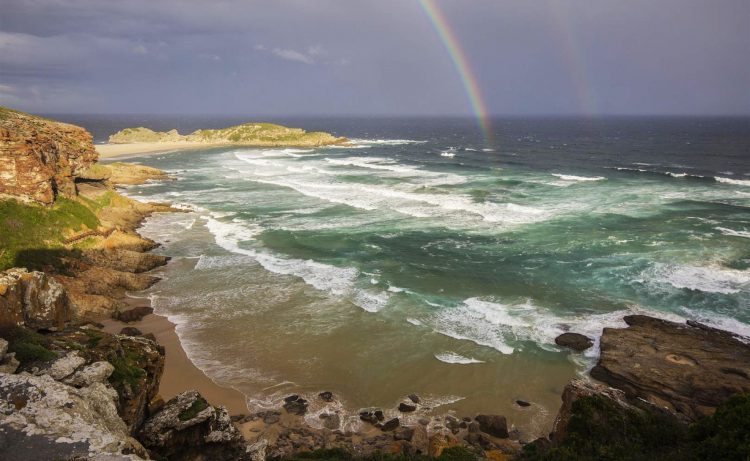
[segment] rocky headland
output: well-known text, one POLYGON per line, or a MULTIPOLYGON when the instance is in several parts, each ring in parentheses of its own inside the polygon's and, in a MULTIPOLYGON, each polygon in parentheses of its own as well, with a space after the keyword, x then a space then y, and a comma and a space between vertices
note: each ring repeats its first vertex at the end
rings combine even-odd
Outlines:
MULTIPOLYGON (((731 459, 748 460, 750 448, 750 340, 693 322, 675 323, 643 316, 626 316, 627 329, 604 329, 600 342, 600 356, 589 376, 569 383, 562 396, 562 402, 551 435, 531 441, 500 414, 412 417, 424 408, 419 395, 406 395, 396 409, 364 408, 354 415, 357 425, 343 424, 351 419, 331 392, 287 396, 275 410, 231 412, 188 387, 167 400, 160 396, 160 386, 165 375, 166 351, 153 334, 140 331, 151 306, 133 301, 125 295, 145 289, 160 280, 148 271, 168 263, 168 258, 150 253, 158 244, 139 235, 136 229, 154 212, 179 212, 166 204, 143 204, 117 193, 116 186, 170 178, 159 170, 122 163, 99 165, 89 134, 82 129, 9 110, 0 115, 0 284, 0 459, 15 460, 147 459, 200 460, 324 459, 331 460, 376 459, 508 460, 731 459), (309 421, 311 406, 327 408, 309 421)), ((570 331, 556 342, 576 354, 593 346, 592 339, 570 331)))
POLYGON ((349 141, 345 138, 336 136, 323 132, 308 132, 299 128, 291 128, 279 125, 267 123, 247 123, 220 129, 206 129, 198 130, 183 136, 174 129, 166 132, 157 132, 144 127, 126 128, 110 136, 108 143, 113 144, 144 143, 194 143, 210 145, 236 145, 262 147, 316 147, 343 144, 349 141))

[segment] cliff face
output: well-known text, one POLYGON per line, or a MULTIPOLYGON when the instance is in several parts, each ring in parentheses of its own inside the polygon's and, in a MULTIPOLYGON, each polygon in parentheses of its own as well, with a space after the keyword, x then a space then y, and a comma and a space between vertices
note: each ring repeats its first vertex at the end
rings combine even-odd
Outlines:
POLYGON ((54 202, 56 196, 72 197, 76 195, 75 179, 78 174, 87 168, 99 158, 93 146, 92 137, 85 129, 71 125, 49 120, 4 108, 0 108, 0 195, 12 196, 24 200, 50 204, 54 202))

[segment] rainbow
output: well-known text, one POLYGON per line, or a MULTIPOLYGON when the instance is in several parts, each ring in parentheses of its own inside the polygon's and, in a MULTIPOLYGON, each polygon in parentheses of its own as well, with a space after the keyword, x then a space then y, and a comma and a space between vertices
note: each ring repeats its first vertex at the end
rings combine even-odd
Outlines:
POLYGON ((419 0, 420 5, 428 17, 450 57, 465 89, 470 104, 488 148, 493 148, 493 140, 489 114, 481 94, 477 79, 472 71, 465 53, 453 32, 450 28, 443 14, 433 0, 419 0))

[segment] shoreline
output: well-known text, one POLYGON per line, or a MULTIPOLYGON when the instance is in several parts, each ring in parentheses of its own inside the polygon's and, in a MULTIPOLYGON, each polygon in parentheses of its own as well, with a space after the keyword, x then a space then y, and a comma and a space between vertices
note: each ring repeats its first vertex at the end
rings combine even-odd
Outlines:
MULTIPOLYGON (((219 385, 209 377, 192 362, 184 349, 175 329, 175 325, 167 317, 153 313, 145 316, 140 320, 126 323, 115 319, 106 319, 101 322, 104 326, 103 331, 113 334, 119 334, 123 327, 134 327, 138 329, 144 334, 153 334, 158 344, 165 348, 165 365, 157 393, 166 401, 183 392, 188 388, 195 389, 214 405, 225 406, 232 416, 248 414, 247 397, 235 389, 219 385)), ((144 297, 138 300, 143 301, 144 297)))
POLYGON ((206 143, 181 141, 179 142, 142 142, 136 143, 114 144, 109 143, 103 144, 96 144, 94 146, 101 159, 106 159, 138 155, 150 155, 177 150, 189 150, 205 148, 207 149, 231 145, 224 143, 206 143))

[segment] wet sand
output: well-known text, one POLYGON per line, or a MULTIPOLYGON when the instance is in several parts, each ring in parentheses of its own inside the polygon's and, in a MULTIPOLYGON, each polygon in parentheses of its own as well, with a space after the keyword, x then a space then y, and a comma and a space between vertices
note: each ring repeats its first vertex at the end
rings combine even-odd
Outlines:
POLYGON ((165 401, 189 389, 195 389, 214 405, 225 406, 231 415, 247 414, 248 410, 245 396, 237 390, 220 386, 213 381, 191 362, 182 347, 175 331, 175 325, 165 317, 154 314, 149 314, 139 321, 126 323, 111 319, 103 321, 105 331, 109 333, 119 333, 122 328, 126 326, 135 327, 145 334, 150 333, 154 334, 157 342, 165 348, 165 369, 160 383, 159 392, 165 401))

